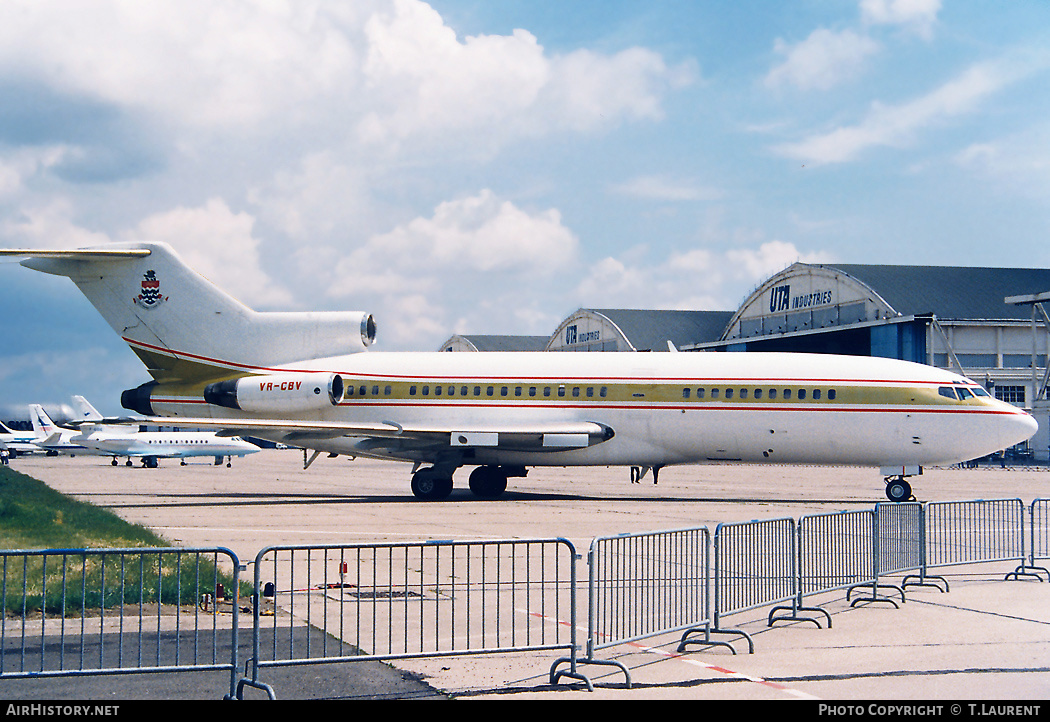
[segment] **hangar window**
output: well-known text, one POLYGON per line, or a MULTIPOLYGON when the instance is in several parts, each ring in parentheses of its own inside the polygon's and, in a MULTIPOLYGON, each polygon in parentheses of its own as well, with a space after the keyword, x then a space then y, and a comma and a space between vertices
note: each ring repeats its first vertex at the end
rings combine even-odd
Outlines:
POLYGON ((1008 403, 1025 403, 1026 395, 1025 393, 1026 389, 1024 386, 1008 386, 1004 385, 995 387, 995 397, 998 399, 1008 403))

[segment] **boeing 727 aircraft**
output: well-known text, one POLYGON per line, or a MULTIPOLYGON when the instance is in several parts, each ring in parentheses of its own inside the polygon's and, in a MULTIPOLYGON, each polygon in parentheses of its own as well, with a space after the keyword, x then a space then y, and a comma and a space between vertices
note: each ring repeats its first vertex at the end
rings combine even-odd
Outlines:
POLYGON ((138 413, 176 418, 179 424, 243 433, 321 452, 413 462, 412 490, 419 499, 440 499, 452 492, 454 471, 473 465, 469 486, 479 497, 495 498, 530 466, 620 465, 656 471, 667 465, 722 461, 879 466, 887 478, 886 495, 897 502, 912 497, 906 477, 920 473, 923 466, 954 463, 992 453, 1032 437, 1038 425, 1026 412, 989 397, 981 386, 964 377, 924 365, 888 359, 781 353, 428 353, 371 351, 376 325, 364 312, 260 313, 241 304, 187 267, 167 244, 129 243, 74 251, 8 250, 2 254, 27 256, 22 266, 70 278, 144 363, 154 380, 123 393, 122 406, 138 413))

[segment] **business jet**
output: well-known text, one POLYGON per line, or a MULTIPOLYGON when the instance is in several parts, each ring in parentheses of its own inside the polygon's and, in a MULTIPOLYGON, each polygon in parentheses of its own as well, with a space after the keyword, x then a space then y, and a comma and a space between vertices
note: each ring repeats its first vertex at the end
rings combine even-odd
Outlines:
POLYGON ((237 437, 221 437, 214 432, 202 431, 141 431, 131 428, 122 430, 118 427, 89 423, 81 424, 80 433, 70 438, 71 443, 93 450, 101 454, 113 456, 112 464, 117 466, 117 457, 127 457, 126 465, 131 466, 131 457, 141 457, 143 467, 157 468, 159 458, 179 458, 185 466, 185 459, 193 457, 214 457, 216 465, 221 465, 226 459, 226 465, 231 466, 230 458, 259 452, 261 448, 237 437))
POLYGON ((925 467, 975 458, 1023 442, 1037 431, 1036 421, 1022 410, 992 398, 974 381, 933 367, 890 359, 779 353, 441 353, 372 351, 377 326, 365 312, 254 312, 193 271, 166 244, 142 242, 68 251, 8 250, 2 254, 24 256, 23 267, 70 278, 143 362, 154 380, 122 393, 122 407, 142 414, 169 417, 181 425, 243 433, 320 452, 412 462, 411 489, 418 499, 443 499, 451 493, 455 470, 473 465, 468 487, 481 499, 501 496, 510 477, 523 477, 532 466, 623 466, 654 474, 667 465, 725 461, 767 464, 799 463, 880 467, 891 501, 911 499, 910 478, 925 467))

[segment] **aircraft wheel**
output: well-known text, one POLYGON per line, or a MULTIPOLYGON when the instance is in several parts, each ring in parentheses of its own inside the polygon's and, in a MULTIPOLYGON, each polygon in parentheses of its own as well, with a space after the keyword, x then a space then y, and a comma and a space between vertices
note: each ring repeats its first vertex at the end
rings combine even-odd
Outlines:
POLYGON ((451 476, 447 477, 441 475, 432 468, 426 468, 413 475, 411 483, 412 492, 416 498, 423 500, 442 500, 449 496, 453 487, 453 481, 451 476))
POLYGON ((912 497, 912 490, 909 483, 904 478, 898 478, 887 481, 886 492, 887 498, 893 502, 904 502, 909 501, 912 497))
POLYGON ((116 458, 114 458, 113 460, 112 458, 111 465, 113 466, 117 466, 118 464, 118 462, 116 458))
POLYGON ((495 499, 501 496, 507 486, 507 475, 501 468, 493 466, 484 466, 476 468, 469 476, 469 487, 476 496, 483 499, 495 499))

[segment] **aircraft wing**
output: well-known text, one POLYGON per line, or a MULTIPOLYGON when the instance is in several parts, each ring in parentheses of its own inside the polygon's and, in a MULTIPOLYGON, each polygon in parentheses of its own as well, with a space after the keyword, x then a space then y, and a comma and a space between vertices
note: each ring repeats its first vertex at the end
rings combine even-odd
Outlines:
POLYGON ((540 451, 557 451, 591 446, 611 439, 615 433, 610 427, 594 422, 559 422, 486 426, 468 425, 460 427, 427 425, 402 425, 395 422, 360 423, 265 419, 199 419, 176 417, 157 418, 155 422, 167 425, 214 429, 222 436, 263 435, 280 435, 286 444, 309 447, 309 442, 345 437, 366 439, 372 447, 495 448, 540 451))

